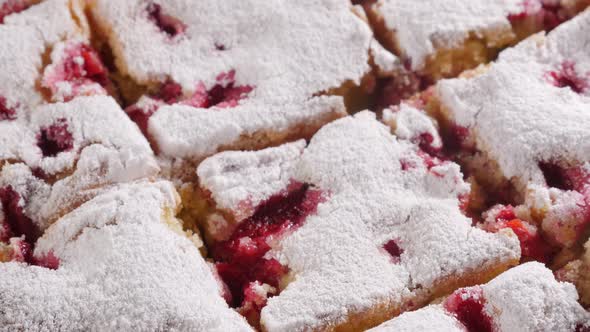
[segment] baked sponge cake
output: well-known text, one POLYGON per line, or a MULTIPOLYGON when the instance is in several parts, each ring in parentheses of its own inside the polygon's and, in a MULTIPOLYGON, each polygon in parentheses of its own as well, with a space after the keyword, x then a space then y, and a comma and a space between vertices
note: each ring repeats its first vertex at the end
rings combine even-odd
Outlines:
POLYGON ((53 256, 57 262, 52 268, 33 266, 18 262, 0 263, 0 301, 3 309, 0 321, 3 330, 45 331, 50 330, 189 330, 212 331, 252 331, 244 319, 228 307, 222 296, 222 290, 209 264, 204 260, 195 244, 181 232, 174 216, 180 202, 172 184, 167 182, 139 182, 119 186, 92 199, 54 223, 36 243, 33 255, 37 257, 53 256))
POLYGON ((551 270, 536 262, 529 262, 505 272, 486 284, 457 290, 440 304, 431 305, 416 311, 406 313, 369 331, 374 332, 399 331, 416 331, 420 330, 437 331, 535 331, 543 330, 560 331, 584 331, 590 327, 590 314, 577 302, 578 296, 572 284, 555 280, 551 270))
POLYGON ((173 160, 193 162, 191 169, 204 158, 218 151, 230 149, 258 149, 301 138, 308 138, 324 124, 345 115, 347 107, 354 108, 355 90, 368 84, 365 78, 371 73, 370 56, 376 50, 381 61, 384 57, 384 49, 372 46, 375 42, 370 28, 362 18, 354 13, 348 0, 280 1, 267 2, 235 0, 220 2, 215 0, 199 1, 178 0, 162 2, 94 0, 91 6, 91 13, 112 49, 118 71, 136 85, 123 91, 135 105, 128 108, 129 114, 143 129, 160 155, 173 160))
POLYGON ((472 221, 462 213, 461 202, 469 192, 457 165, 430 155, 408 140, 399 140, 368 111, 327 124, 307 144, 303 140, 255 152, 223 152, 206 159, 197 169, 202 195, 209 198, 209 206, 201 212, 207 241, 219 274, 232 293, 231 304, 247 317, 252 324, 268 331, 341 329, 358 330, 375 325, 406 310, 420 306, 461 286, 486 281, 520 261, 519 241, 511 230, 504 230, 494 234, 472 227, 472 221))
POLYGON ((1 240, 6 241, 10 238, 24 236, 26 241, 33 243, 52 222, 109 186, 134 180, 155 178, 160 169, 148 142, 137 127, 111 97, 103 96, 77 97, 69 103, 57 103, 38 106, 28 120, 0 121, 0 200, 4 216, 2 222, 6 233, 1 240))
POLYGON ((389 50, 399 57, 399 62, 405 66, 405 70, 399 70, 380 81, 377 106, 381 108, 396 104, 423 90, 440 79, 458 76, 463 71, 494 60, 502 49, 510 46, 536 32, 553 29, 590 5, 589 0, 478 0, 468 1, 458 0, 448 1, 426 0, 381 0, 377 1, 365 1, 364 7, 378 40, 389 50))
POLYGON ((570 248, 580 244, 590 219, 588 208, 589 150, 588 141, 590 118, 587 111, 589 91, 587 87, 590 62, 588 55, 588 29, 590 21, 590 12, 585 12, 547 34, 541 33, 502 53, 498 61, 488 67, 483 67, 460 78, 438 82, 431 107, 441 118, 452 141, 456 143, 459 155, 467 169, 501 199, 520 205, 520 215, 538 226, 553 245, 562 248, 570 248))
POLYGON ((540 0, 486 0, 464 1, 459 0, 447 1, 425 0, 418 1, 406 0, 380 0, 369 6, 368 12, 383 43, 404 59, 410 69, 426 79, 433 81, 443 78, 456 76, 465 70, 490 61, 496 57, 498 51, 533 33, 546 29, 551 29, 575 15, 590 4, 587 0, 544 1, 540 0))
MULTIPOLYGON (((67 101, 78 95, 102 95, 115 93, 109 79, 108 71, 99 55, 90 44, 90 31, 80 2, 65 0, 46 0, 29 6, 6 16, 0 26, 0 39, 4 46, 0 54, 0 119, 13 119, 32 110, 35 106, 48 102, 67 101)), ((5 5, 17 2, 9 1, 5 5)))

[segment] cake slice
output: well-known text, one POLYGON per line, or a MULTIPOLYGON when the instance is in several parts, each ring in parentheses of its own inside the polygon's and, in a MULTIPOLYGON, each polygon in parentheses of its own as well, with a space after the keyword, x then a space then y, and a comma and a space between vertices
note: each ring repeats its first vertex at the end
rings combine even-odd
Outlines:
POLYGON ((588 145, 590 118, 588 113, 590 72, 589 44, 590 12, 585 12, 546 35, 542 33, 531 37, 514 48, 503 52, 497 62, 469 73, 465 77, 439 82, 429 106, 430 110, 440 117, 450 142, 454 144, 466 169, 492 192, 496 201, 522 205, 520 215, 538 226, 553 245, 569 248, 585 242, 585 231, 590 220, 589 197, 589 167, 590 145, 588 145))
POLYGON ((551 271, 539 263, 531 262, 519 266, 505 272, 486 284, 457 290, 440 304, 431 305, 413 312, 406 313, 371 330, 371 332, 402 331, 476 331, 480 332, 489 331, 584 331, 590 328, 590 314, 577 302, 578 296, 572 284, 556 281, 551 271))
POLYGON ((8 149, 0 148, 2 166, 0 172, 0 201, 3 208, 9 236, 3 239, 25 236, 28 243, 33 243, 52 222, 110 185, 154 177, 159 173, 159 167, 150 146, 139 130, 112 98, 103 96, 79 97, 68 103, 58 103, 37 107, 29 122, 17 121, 10 123, 12 130, 0 132, 0 141, 5 142, 8 149))
POLYGON ((135 103, 126 110, 142 128, 160 155, 171 162, 175 171, 190 178, 196 165, 204 158, 222 150, 235 149, 259 149, 302 138, 308 138, 324 124, 345 115, 347 110, 359 110, 373 84, 371 63, 383 73, 392 70, 396 59, 376 43, 370 29, 358 11, 348 1, 330 0, 297 2, 284 0, 271 2, 234 0, 221 3, 215 0, 199 1, 176 0, 172 1, 135 1, 94 0, 90 11, 112 49, 119 74, 135 84, 120 85, 128 102, 135 103))
POLYGON ((0 26, 0 38, 4 46, 0 55, 0 120, 13 120, 30 112, 36 106, 45 102, 69 100, 78 95, 89 95, 114 93, 108 74, 97 52, 90 46, 88 26, 79 1, 59 0, 48 0, 37 3, 11 0, 1 5, 19 9, 6 16, 0 26))
POLYGON ((373 326, 406 310, 420 306, 459 287, 487 281, 520 260, 519 241, 510 229, 494 234, 472 227, 472 221, 462 214, 461 202, 469 192, 457 165, 428 154, 409 140, 399 140, 368 111, 327 124, 307 144, 299 141, 255 152, 223 152, 207 159, 197 168, 200 196, 208 198, 208 205, 196 209, 203 224, 211 256, 223 281, 227 284, 232 296, 228 301, 254 325, 268 331, 292 331, 333 329, 358 330, 373 326))
POLYGON ((383 91, 383 102, 398 100, 395 95, 407 94, 408 85, 399 84, 413 75, 415 92, 442 78, 455 77, 464 71, 495 59, 499 51, 536 32, 546 29, 551 29, 575 15, 590 4, 589 0, 474 0, 468 1, 460 0, 446 1, 428 0, 424 1, 404 0, 380 0, 370 4, 365 4, 371 22, 378 38, 386 47, 400 57, 411 75, 406 74, 402 77, 390 79, 383 91))
POLYGON ((174 216, 180 202, 172 184, 165 182, 142 182, 119 186, 90 200, 52 225, 35 244, 32 255, 37 262, 54 261, 50 266, 36 266, 18 262, 0 263, 0 302, 2 306, 0 321, 3 330, 45 331, 50 330, 135 330, 252 331, 245 320, 227 306, 222 296, 223 291, 210 265, 202 257, 196 244, 182 232, 179 222, 174 216))

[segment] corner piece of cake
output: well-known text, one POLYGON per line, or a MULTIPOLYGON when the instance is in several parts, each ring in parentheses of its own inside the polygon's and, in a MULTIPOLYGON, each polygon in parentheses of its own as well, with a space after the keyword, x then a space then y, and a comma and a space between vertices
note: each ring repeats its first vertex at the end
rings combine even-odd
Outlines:
POLYGON ((101 96, 79 97, 67 103, 55 103, 37 107, 28 123, 21 120, 4 123, 0 120, 0 130, 0 201, 5 219, 0 224, 5 231, 0 241, 24 237, 26 242, 33 243, 52 222, 109 186, 134 180, 155 178, 159 171, 159 166, 148 142, 137 127, 111 97, 101 96))
POLYGON ((404 332, 419 331, 474 332, 559 331, 587 331, 590 326, 590 314, 577 302, 578 296, 572 284, 555 280, 552 272, 540 263, 530 262, 511 269, 486 284, 456 290, 440 304, 431 305, 413 312, 408 312, 369 331, 374 332, 404 332))
POLYGON ((440 79, 455 77, 464 71, 494 60, 502 49, 508 47, 538 31, 552 29, 575 15, 590 5, 589 0, 473 0, 469 1, 455 0, 450 1, 428 0, 380 0, 366 2, 364 6, 377 38, 385 47, 399 57, 408 71, 386 81, 380 93, 380 107, 398 103, 400 96, 409 97, 409 93, 418 92, 440 79))
POLYGON ((3 46, 0 52, 0 121, 24 118, 37 106, 47 102, 66 101, 80 95, 92 95, 113 93, 107 70, 98 54, 90 45, 88 24, 82 12, 82 5, 77 1, 64 0, 26 1, 10 0, 0 4, 0 18, 4 9, 9 7, 12 11, 6 15, 0 24, 0 38, 3 46))
POLYGON ((590 223, 590 130, 590 113, 586 112, 590 104, 590 12, 586 11, 547 34, 542 33, 531 37, 513 48, 502 53, 497 62, 469 73, 463 77, 439 82, 428 109, 441 119, 449 140, 455 142, 459 157, 468 171, 477 177, 493 195, 497 195, 499 199, 517 204, 518 213, 540 229, 551 244, 561 248, 570 248, 580 244, 590 223))
POLYGON ((203 161, 197 170, 201 195, 210 202, 200 212, 206 239, 219 274, 233 296, 227 300, 254 325, 268 331, 323 329, 345 329, 358 330, 376 325, 404 311, 418 307, 459 287, 487 281, 520 261, 519 241, 511 230, 491 233, 472 227, 472 221, 461 212, 462 199, 470 192, 457 165, 430 155, 410 140, 398 139, 368 111, 337 120, 321 128, 306 147, 304 140, 258 151, 222 152, 203 161))
POLYGON ((181 203, 172 183, 162 182, 142 182, 117 186, 112 190, 95 197, 61 218, 49 228, 37 242, 31 254, 35 259, 35 264, 12 262, 0 264, 0 301, 2 305, 1 330, 45 331, 50 330, 131 330, 242 331, 253 331, 244 318, 229 308, 223 299, 223 290, 210 264, 204 260, 194 242, 179 230, 179 221, 174 216, 181 203))

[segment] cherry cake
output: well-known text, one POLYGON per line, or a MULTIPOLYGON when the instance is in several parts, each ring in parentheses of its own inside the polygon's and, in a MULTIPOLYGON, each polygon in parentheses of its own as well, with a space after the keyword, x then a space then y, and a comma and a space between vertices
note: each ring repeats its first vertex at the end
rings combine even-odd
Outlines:
POLYGON ((590 23, 590 12, 586 12, 546 34, 539 34, 502 53, 498 61, 487 67, 482 67, 459 78, 440 82, 432 96, 431 111, 442 117, 466 167, 493 191, 501 194, 498 199, 516 204, 517 214, 537 225, 552 244, 560 248, 573 248, 582 241, 590 219, 590 212, 588 208, 590 176, 588 145, 590 116, 587 111, 590 91, 585 85, 590 82, 589 40, 587 30, 590 23))
POLYGON ((577 294, 572 284, 557 281, 550 270, 536 262, 529 262, 503 273, 486 284, 458 289, 440 303, 431 305, 413 312, 408 312, 369 331, 374 332, 398 331, 403 332, 432 330, 435 326, 437 331, 475 332, 498 331, 586 331, 590 326, 590 314, 577 301, 577 294))
POLYGON ((354 330, 374 325, 397 313, 417 307, 458 287, 488 280, 518 262, 520 256, 519 241, 510 229, 492 233, 471 226, 472 221, 462 213, 461 202, 470 192, 457 165, 429 154, 410 140, 398 139, 370 113, 364 112, 323 126, 306 147, 304 140, 255 152, 224 152, 205 160, 197 170, 201 190, 210 202, 202 217, 207 241, 220 276, 231 292, 230 304, 247 317, 252 324, 268 331, 340 328, 354 330))
POLYGON ((370 90, 371 58, 374 53, 382 71, 390 69, 397 60, 376 43, 369 27, 362 19, 362 13, 353 11, 348 1, 338 0, 309 1, 305 2, 285 0, 269 2, 235 0, 220 2, 216 0, 193 1, 177 0, 164 2, 100 0, 92 4, 92 16, 108 39, 108 44, 114 55, 118 71, 136 83, 125 93, 133 105, 126 110, 147 135, 160 154, 169 158, 174 166, 188 160, 191 169, 204 158, 220 150, 235 149, 257 149, 301 138, 308 138, 323 124, 345 115, 347 109, 354 109, 363 89, 370 90))
POLYGON ((204 260, 195 242, 180 230, 179 222, 174 216, 180 202, 172 183, 159 181, 120 185, 86 202, 72 213, 58 220, 38 240, 31 256, 38 257, 53 257, 55 263, 50 267, 14 262, 0 264, 0 296, 2 300, 1 329, 7 331, 120 330, 164 331, 171 330, 194 331, 252 331, 246 320, 228 307, 223 298, 223 291, 211 265, 204 260))
POLYGON ((365 8, 379 40, 390 50, 400 58, 408 71, 396 77, 386 80, 382 91, 381 102, 385 107, 400 100, 398 96, 414 92, 442 78, 455 77, 465 70, 495 59, 499 51, 536 32, 553 28, 580 12, 590 4, 589 0, 474 0, 470 1, 458 0, 446 1, 432 0, 426 1, 402 0, 365 1, 365 8), (407 84, 408 79, 412 80, 414 84, 407 84))
POLYGON ((197 0, 0 0, 0 331, 367 331, 590 331, 590 114, 590 17, 589 0, 197 0))
POLYGON ((0 160, 3 164, 0 168, 0 201, 4 216, 0 222, 5 234, 0 237, 0 241, 23 237, 30 243, 34 243, 40 234, 56 219, 95 195, 104 188, 114 184, 155 177, 159 171, 157 161, 146 140, 135 125, 111 97, 101 96, 79 97, 68 103, 49 104, 37 107, 28 121, 17 120, 0 122, 0 139, 0 160))
POLYGON ((96 50, 90 44, 89 29, 80 4, 76 1, 60 0, 50 0, 24 7, 25 0, 9 0, 2 5, 0 1, 0 18, 3 8, 15 9, 6 14, 0 26, 0 39, 3 45, 0 55, 0 119, 7 118, 13 119, 33 110, 35 106, 50 101, 67 101, 78 95, 91 95, 112 93, 112 89, 107 70, 96 50))

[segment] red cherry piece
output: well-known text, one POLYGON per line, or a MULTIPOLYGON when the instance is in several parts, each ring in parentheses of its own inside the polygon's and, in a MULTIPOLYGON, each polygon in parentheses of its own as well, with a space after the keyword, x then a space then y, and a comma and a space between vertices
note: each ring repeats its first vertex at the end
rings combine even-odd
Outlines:
POLYGON ((478 286, 473 287, 460 289, 456 291, 446 299, 443 305, 446 310, 453 315, 466 327, 468 331, 487 332, 493 332, 493 323, 492 319, 485 310, 485 299, 483 295, 483 290, 478 286))
POLYGON ((51 125, 50 126, 41 128, 41 132, 37 136, 37 145, 41 150, 44 157, 53 157, 62 152, 72 150, 74 141, 72 134, 69 132, 66 120, 67 119, 61 118, 51 125))

